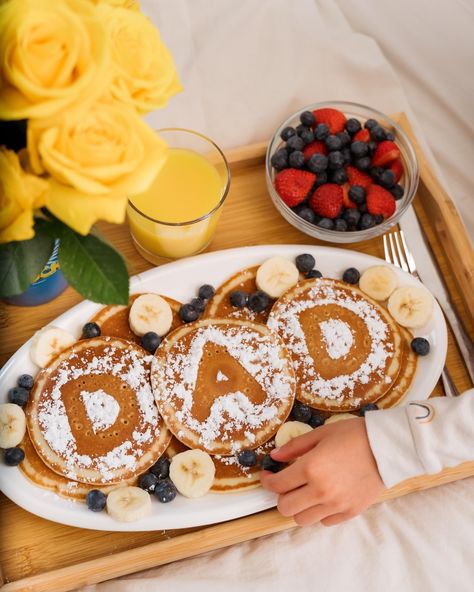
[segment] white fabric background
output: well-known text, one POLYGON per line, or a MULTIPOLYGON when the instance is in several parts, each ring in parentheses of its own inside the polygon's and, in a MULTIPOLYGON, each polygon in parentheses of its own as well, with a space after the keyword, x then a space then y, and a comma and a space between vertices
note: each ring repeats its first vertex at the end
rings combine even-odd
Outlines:
MULTIPOLYGON (((474 156, 472 107, 474 103, 474 6, 465 0, 243 0, 142 0, 143 9, 155 21, 173 54, 185 89, 166 109, 148 116, 154 126, 174 125, 203 131, 225 148, 269 138, 281 120, 298 108, 312 102, 334 99, 360 101, 388 113, 405 110, 412 119, 427 151, 431 150, 436 157, 439 171, 463 216, 470 235, 474 238, 474 208, 472 174, 474 156)), ((250 588, 253 592, 299 590, 371 592, 375 591, 460 592, 472 590, 474 579, 474 525, 473 478, 377 505, 350 522, 329 529, 319 526, 289 531, 99 585, 83 588, 83 592, 150 592, 155 590, 229 592, 250 588)))

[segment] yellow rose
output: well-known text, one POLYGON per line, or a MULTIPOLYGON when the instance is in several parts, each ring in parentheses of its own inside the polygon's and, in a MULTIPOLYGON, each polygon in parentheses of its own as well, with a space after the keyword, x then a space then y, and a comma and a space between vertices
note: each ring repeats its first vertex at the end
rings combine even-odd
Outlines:
POLYGON ((47 208, 60 219, 81 234, 87 234, 94 223, 100 219, 119 224, 124 220, 128 195, 146 191, 155 178, 163 162, 167 145, 150 129, 133 109, 115 102, 110 104, 100 101, 85 109, 78 107, 67 109, 48 119, 30 120, 28 125, 27 144, 32 170, 38 174, 48 173, 51 188, 47 208))
POLYGON ((108 34, 95 6, 83 0, 14 0, 0 5, 0 101, 0 119, 20 119, 34 117, 47 117, 74 102, 92 101, 103 93, 110 81, 108 34))
POLYGON ((111 86, 107 91, 117 100, 135 107, 141 113, 164 107, 170 97, 182 90, 171 54, 161 40, 159 33, 150 20, 141 13, 119 8, 111 8, 102 4, 99 9, 108 25, 111 47, 112 71, 114 77, 111 86))
POLYGON ((33 210, 47 204, 48 183, 22 170, 17 154, 0 146, 0 243, 32 239, 34 235, 33 224, 33 210))
POLYGON ((120 7, 135 10, 140 10, 139 0, 90 0, 96 4, 107 4, 114 7, 120 7))

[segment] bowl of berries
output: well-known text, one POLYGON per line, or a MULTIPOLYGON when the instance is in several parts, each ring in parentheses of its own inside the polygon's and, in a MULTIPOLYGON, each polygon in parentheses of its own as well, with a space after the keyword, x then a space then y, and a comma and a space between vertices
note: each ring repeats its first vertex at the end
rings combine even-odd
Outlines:
POLYGON ((384 233, 399 221, 415 196, 419 175, 415 152, 406 134, 396 122, 377 110, 356 103, 331 101, 309 105, 299 110, 286 120, 276 132, 267 149, 266 162, 267 186, 274 205, 286 220, 301 231, 315 238, 336 243, 349 243, 367 240, 384 233))

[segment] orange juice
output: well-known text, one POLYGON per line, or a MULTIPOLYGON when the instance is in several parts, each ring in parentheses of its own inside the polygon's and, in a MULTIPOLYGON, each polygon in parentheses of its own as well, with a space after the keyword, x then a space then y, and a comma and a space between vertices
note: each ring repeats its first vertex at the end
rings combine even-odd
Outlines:
POLYGON ((210 242, 220 213, 218 206, 223 196, 228 180, 227 167, 196 152, 185 148, 169 148, 166 159, 152 186, 145 193, 131 197, 130 201, 136 209, 129 204, 128 215, 132 235, 139 252, 149 260, 156 262, 154 256, 172 258, 183 257, 200 251, 210 242))

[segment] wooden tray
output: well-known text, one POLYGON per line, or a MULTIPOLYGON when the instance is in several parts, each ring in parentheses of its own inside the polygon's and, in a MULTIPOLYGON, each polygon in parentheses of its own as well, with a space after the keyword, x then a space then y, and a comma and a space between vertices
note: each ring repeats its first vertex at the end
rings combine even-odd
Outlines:
MULTIPOLYGON (((0 499, 0 563, 3 572, 4 592, 24 590, 52 592, 63 591, 149 568, 293 527, 293 521, 282 517, 274 510, 203 528, 126 534, 84 530, 58 524, 39 518, 23 510, 2 495, 0 499)), ((271 203, 265 186, 264 157, 266 145, 262 143, 227 152, 232 171, 232 187, 214 240, 209 251, 239 246, 276 243, 318 244, 318 241, 298 232, 279 215, 271 203)), ((449 197, 437 181, 415 141, 406 118, 401 114, 397 118, 414 142, 421 170, 421 179, 415 206, 454 301, 469 330, 473 332, 474 310, 474 256, 464 228, 449 197)), ((69 288, 60 297, 48 304, 30 309, 3 305, 0 309, 0 326, 2 333, 0 360, 2 364, 36 331, 80 300, 79 295, 69 288)), ((467 463, 432 476, 424 476, 409 480, 387 491, 377 502, 474 475, 474 463, 467 463)), ((132 275, 152 267, 134 250, 126 225, 103 225, 99 228, 128 259, 132 275)), ((469 388, 470 382, 451 334, 449 338, 447 365, 459 390, 469 388)), ((352 248, 383 258, 382 238, 356 244, 352 248)), ((439 385, 432 394, 441 395, 439 385)))

